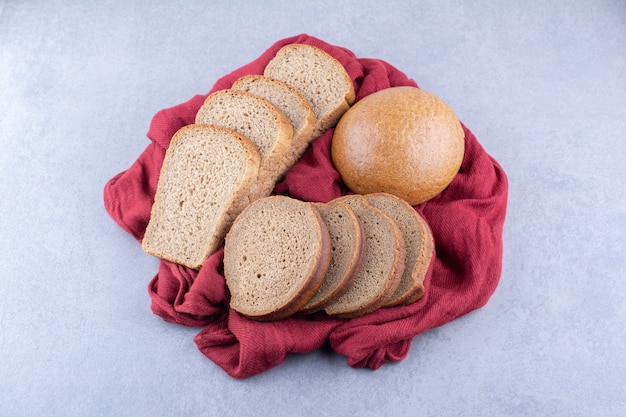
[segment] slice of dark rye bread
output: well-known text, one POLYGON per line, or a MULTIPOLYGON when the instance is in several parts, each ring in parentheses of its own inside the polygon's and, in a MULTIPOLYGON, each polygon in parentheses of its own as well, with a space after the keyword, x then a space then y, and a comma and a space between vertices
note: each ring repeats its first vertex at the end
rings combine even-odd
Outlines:
POLYGON ((423 281, 432 258, 434 246, 433 236, 426 222, 409 203, 393 195, 385 193, 373 193, 364 196, 369 204, 384 212, 395 221, 402 233, 406 244, 406 257, 404 273, 397 289, 385 305, 387 307, 398 305, 408 305, 418 300, 424 293, 423 281))
POLYGON ((282 170, 286 172, 302 155, 306 150, 313 137, 313 129, 316 119, 314 114, 308 102, 297 89, 290 85, 281 81, 260 75, 248 75, 240 78, 233 84, 232 89, 239 90, 243 90, 260 96, 268 100, 278 107, 288 118, 292 124, 293 132, 292 143, 288 153, 284 159, 285 168, 282 170))
POLYGON ((270 195, 274 187, 276 181, 282 174, 283 161, 291 146, 293 131, 291 123, 284 113, 269 101, 257 95, 244 91, 229 89, 225 90, 219 90, 207 96, 203 104, 197 113, 195 121, 197 123, 223 126, 236 131, 249 139, 258 146, 261 157, 261 164, 258 177, 250 192, 250 201, 270 195))
POLYGON ((340 118, 355 101, 355 92, 352 80, 341 63, 336 59, 321 49, 307 44, 290 44, 281 48, 265 68, 264 75, 282 81, 295 87, 309 102, 317 119, 313 134, 315 138, 335 125, 340 118))
POLYGON ((223 243, 223 239, 235 218, 248 203, 248 193, 258 174, 261 157, 256 146, 246 138, 232 130, 221 127, 202 125, 189 125, 180 129, 173 137, 164 159, 149 222, 141 245, 146 253, 198 270, 207 257, 223 243))
POLYGON ((359 195, 349 195, 333 200, 346 203, 352 208, 363 225, 366 238, 366 250, 363 264, 352 285, 343 296, 325 308, 326 313, 341 318, 354 318, 371 312, 385 305, 398 286, 404 269, 405 261, 405 243, 401 232, 393 220, 383 212, 368 204, 364 197, 359 195))
POLYGON ((224 273, 226 282, 231 294, 230 307, 245 316, 260 321, 277 320, 291 316, 310 300, 321 285, 330 264, 331 254, 329 232, 318 210, 313 204, 282 196, 269 196, 255 201, 244 210, 235 221, 226 237, 224 255, 224 273))
POLYGON ((365 233, 362 224, 352 209, 347 204, 339 202, 331 202, 327 204, 318 203, 314 204, 319 210, 330 234, 331 244, 331 260, 329 269, 321 286, 317 292, 300 311, 301 314, 308 314, 323 310, 328 305, 336 300, 344 294, 352 284, 364 261, 365 249, 365 233))

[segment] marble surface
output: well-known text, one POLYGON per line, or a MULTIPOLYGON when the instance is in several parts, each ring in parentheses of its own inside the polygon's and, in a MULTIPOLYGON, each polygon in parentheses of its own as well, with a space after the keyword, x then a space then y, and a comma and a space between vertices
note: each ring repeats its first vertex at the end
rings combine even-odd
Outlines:
POLYGON ((173 416, 202 415, 342 416, 626 416, 626 335, 625 264, 626 216, 626 3, 622 1, 394 1, 131 1, 0 1, 0 416, 173 416), (349 368, 341 356, 322 351, 291 356, 284 364, 243 382, 231 378, 198 351, 192 340, 198 330, 167 324, 151 313, 146 287, 156 270, 157 260, 144 254, 138 244, 112 221, 103 209, 102 190, 106 180, 129 166, 148 143, 145 135, 154 112, 209 90, 217 78, 255 58, 276 40, 304 32, 352 50, 359 56, 385 59, 447 102, 509 174, 509 205, 504 233, 504 263, 500 285, 486 307, 415 338, 408 358, 375 371, 349 368))

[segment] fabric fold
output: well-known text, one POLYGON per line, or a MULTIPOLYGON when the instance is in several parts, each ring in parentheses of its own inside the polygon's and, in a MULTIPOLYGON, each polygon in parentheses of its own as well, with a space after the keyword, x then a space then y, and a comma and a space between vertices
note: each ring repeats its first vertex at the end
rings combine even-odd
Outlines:
POLYGON ((247 318, 232 310, 214 322, 209 324, 196 336, 195 341, 201 352, 232 376, 239 379, 250 377, 265 371, 283 362, 290 353, 307 353, 321 348, 334 328, 343 323, 339 320, 326 318, 319 320, 314 320, 310 317, 294 317, 274 322, 258 322, 247 318))
POLYGON ((167 321, 187 326, 203 326, 213 321, 221 314, 227 310, 228 294, 223 275, 223 247, 215 253, 209 257, 199 272, 161 259, 158 273, 152 280, 148 286, 148 292, 152 302, 152 309, 154 313, 167 321))

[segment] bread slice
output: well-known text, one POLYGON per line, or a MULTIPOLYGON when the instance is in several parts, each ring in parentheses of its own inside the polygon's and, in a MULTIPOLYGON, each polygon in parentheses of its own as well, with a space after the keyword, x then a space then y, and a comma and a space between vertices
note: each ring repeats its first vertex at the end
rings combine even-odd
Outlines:
POLYGON ((381 211, 368 204, 364 197, 359 195, 349 195, 333 200, 347 203, 354 211, 363 225, 366 238, 366 250, 363 264, 352 285, 343 296, 325 308, 327 314, 337 316, 341 318, 354 318, 371 312, 385 305, 398 286, 404 269, 405 259, 405 245, 403 237, 397 225, 385 214, 381 211))
POLYGON ((308 302, 321 285, 330 263, 330 236, 318 210, 313 204, 297 200, 284 196, 270 196, 256 201, 246 208, 236 220, 226 238, 224 256, 224 271, 226 282, 231 294, 230 307, 236 311, 250 318, 263 321, 286 318, 298 311, 302 306, 308 302))
POLYGON ((256 180, 261 159, 257 147, 246 138, 231 130, 222 127, 201 125, 189 125, 180 129, 173 137, 164 159, 149 222, 141 245, 146 253, 198 270, 209 255, 219 247, 236 216, 241 212, 247 203, 248 192, 252 184, 256 180))
POLYGON ((297 89, 292 86, 281 81, 260 75, 247 75, 239 79, 233 84, 232 89, 246 91, 262 97, 268 100, 279 108, 287 117, 290 121, 293 129, 293 136, 291 146, 287 156, 285 157, 283 171, 286 172, 302 155, 306 150, 310 142, 313 138, 312 134, 316 119, 314 114, 308 102, 297 89))
POLYGON ((214 92, 208 96, 196 115, 196 123, 219 125, 236 131, 249 139, 258 146, 261 157, 261 164, 257 181, 251 189, 251 201, 270 195, 274 187, 275 183, 282 173, 282 162, 291 145, 293 131, 289 120, 279 109, 267 100, 254 94, 243 91, 226 89, 214 92))
POLYGON ((281 48, 273 59, 269 62, 264 71, 265 76, 283 81, 299 90, 309 102, 317 120, 313 135, 316 137, 335 125, 340 118, 355 101, 355 92, 353 82, 341 63, 323 50, 307 44, 290 44, 281 48))
POLYGON ((393 195, 385 193, 372 193, 364 196, 369 204, 386 213, 397 224, 403 235, 406 246, 406 255, 405 268, 399 286, 384 307, 410 304, 418 300, 424 293, 423 281, 432 257, 434 245, 432 234, 426 222, 409 203, 393 195))
POLYGON ((299 312, 303 314, 309 314, 322 310, 328 305, 342 296, 352 284, 363 263, 365 252, 365 233, 362 224, 352 209, 347 204, 339 202, 332 202, 328 204, 316 203, 315 205, 319 210, 330 234, 331 244, 331 260, 329 269, 321 286, 317 292, 299 312))

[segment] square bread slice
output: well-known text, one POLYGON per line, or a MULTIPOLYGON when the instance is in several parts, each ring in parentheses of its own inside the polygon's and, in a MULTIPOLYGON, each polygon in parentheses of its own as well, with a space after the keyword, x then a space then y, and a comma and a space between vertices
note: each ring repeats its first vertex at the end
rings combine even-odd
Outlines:
POLYGON ((244 91, 227 89, 216 91, 208 96, 196 115, 196 123, 201 124, 219 125, 233 130, 248 138, 257 145, 261 156, 261 163, 258 178, 251 190, 250 201, 270 195, 278 178, 282 175, 284 160, 291 146, 293 131, 290 121, 283 112, 267 100, 257 95, 244 91))
POLYGON ((406 245, 406 255, 405 268, 399 285, 397 289, 385 305, 387 307, 398 305, 408 305, 418 300, 424 293, 423 281, 432 258, 434 246, 433 236, 427 223, 409 203, 393 195, 385 193, 373 193, 364 196, 368 203, 387 214, 399 227, 403 235, 406 245))
POLYGON ((329 232, 318 210, 313 204, 283 196, 271 196, 257 200, 251 204, 239 215, 226 237, 224 253, 224 276, 231 295, 230 307, 241 314, 259 321, 279 320, 293 315, 313 296, 320 286, 329 267, 331 257, 329 232))
POLYGON ((264 75, 271 78, 277 79, 293 86, 300 91, 309 102, 317 120, 312 136, 316 137, 335 125, 341 117, 355 101, 355 92, 352 80, 341 63, 336 59, 321 49, 307 44, 290 44, 281 48, 265 68, 264 75))
POLYGON ((334 200, 345 203, 352 208, 363 225, 366 238, 366 245, 364 262, 352 285, 343 296, 325 308, 326 313, 341 318, 354 318, 371 312, 385 305, 398 286, 404 269, 405 261, 405 243, 401 232, 393 220, 383 212, 368 204, 364 197, 360 195, 348 195, 334 200))
POLYGON ((164 159, 149 222, 141 244, 146 253, 198 270, 209 255, 219 248, 235 217, 247 206, 249 189, 257 178, 261 158, 256 146, 240 134, 222 127, 202 125, 189 125, 180 129, 173 137, 164 159))
POLYGON ((284 159, 284 164, 283 173, 287 171, 302 155, 305 152, 313 138, 313 130, 316 119, 314 114, 308 102, 296 88, 288 84, 281 81, 260 75, 248 75, 238 79, 233 85, 231 89, 247 91, 262 97, 268 100, 277 107, 285 114, 292 124, 293 132, 292 144, 288 153, 284 159))
POLYGON ((309 314, 320 311, 343 295, 352 284, 363 264, 365 252, 365 233, 362 224, 352 209, 347 204, 339 202, 331 202, 327 204, 315 203, 330 233, 331 245, 331 260, 329 269, 321 286, 318 291, 300 311, 301 314, 309 314))

